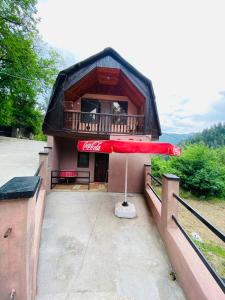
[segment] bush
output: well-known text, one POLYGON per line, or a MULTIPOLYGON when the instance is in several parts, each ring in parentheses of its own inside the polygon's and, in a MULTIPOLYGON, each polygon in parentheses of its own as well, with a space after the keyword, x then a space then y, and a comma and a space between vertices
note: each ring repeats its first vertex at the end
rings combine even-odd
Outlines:
POLYGON ((162 157, 157 155, 152 157, 152 171, 154 176, 160 178, 161 178, 163 174, 167 173, 171 173, 175 174, 176 172, 177 171, 173 169, 171 165, 171 160, 168 158, 162 157))
POLYGON ((39 133, 34 136, 34 140, 41 141, 47 141, 47 136, 42 133, 39 133))
POLYGON ((225 167, 221 160, 225 159, 225 152, 224 147, 220 149, 215 150, 208 147, 203 144, 193 144, 185 146, 183 150, 181 157, 172 157, 168 159, 163 158, 159 157, 152 158, 153 172, 156 176, 160 176, 164 173, 172 173, 180 177, 181 185, 184 189, 198 196, 201 196, 205 198, 214 196, 217 197, 221 197, 225 196, 225 167))

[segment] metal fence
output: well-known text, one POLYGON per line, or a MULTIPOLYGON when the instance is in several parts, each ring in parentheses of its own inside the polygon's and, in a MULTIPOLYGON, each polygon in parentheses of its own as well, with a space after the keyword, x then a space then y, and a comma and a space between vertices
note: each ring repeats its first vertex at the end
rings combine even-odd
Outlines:
MULTIPOLYGON (((173 214, 172 218, 178 227, 184 235, 189 242, 192 247, 200 258, 217 283, 223 291, 225 294, 225 284, 222 278, 218 275, 214 269, 209 263, 201 251, 191 239, 188 234, 180 223, 174 215, 173 214)), ((221 240, 225 243, 225 234, 218 229, 208 221, 202 216, 193 208, 179 196, 175 194, 173 194, 174 198, 178 201, 200 221, 214 234, 221 240)))

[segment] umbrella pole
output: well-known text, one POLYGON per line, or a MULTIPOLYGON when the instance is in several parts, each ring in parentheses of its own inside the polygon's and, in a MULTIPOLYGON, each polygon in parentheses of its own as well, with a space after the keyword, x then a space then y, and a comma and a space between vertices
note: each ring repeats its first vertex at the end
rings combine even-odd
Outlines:
POLYGON ((128 166, 128 157, 126 154, 126 158, 125 171, 125 198, 123 203, 121 204, 124 206, 128 206, 127 197, 127 180, 128 166))

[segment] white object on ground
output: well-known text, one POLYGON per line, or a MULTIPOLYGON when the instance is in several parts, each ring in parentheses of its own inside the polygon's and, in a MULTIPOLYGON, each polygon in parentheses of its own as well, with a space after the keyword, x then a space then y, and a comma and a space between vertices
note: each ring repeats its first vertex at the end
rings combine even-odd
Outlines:
POLYGON ((201 237, 198 233, 194 232, 192 232, 191 235, 193 239, 202 243, 203 243, 203 241, 201 237))
POLYGON ((133 203, 127 202, 128 204, 128 206, 123 206, 122 203, 124 202, 118 202, 115 207, 115 215, 120 218, 135 218, 137 216, 135 207, 133 203))

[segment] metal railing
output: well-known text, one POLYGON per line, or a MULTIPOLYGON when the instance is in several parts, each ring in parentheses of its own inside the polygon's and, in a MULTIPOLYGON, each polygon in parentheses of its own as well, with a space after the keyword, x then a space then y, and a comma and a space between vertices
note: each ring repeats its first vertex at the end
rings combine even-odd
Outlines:
POLYGON ((38 167, 34 175, 34 176, 38 176, 40 172, 43 165, 43 162, 41 162, 38 167))
MULTIPOLYGON (((223 291, 225 294, 225 284, 221 278, 216 272, 212 266, 209 263, 201 251, 191 239, 188 234, 183 227, 179 222, 173 214, 172 219, 173 219, 175 223, 184 235, 189 242, 192 247, 200 258, 217 283, 223 291)), ((174 193, 173 195, 176 200, 177 200, 200 221, 212 232, 221 240, 225 243, 225 234, 218 229, 208 221, 202 216, 192 207, 186 202, 184 200, 174 193)))
MULTIPOLYGON (((160 187, 162 186, 162 182, 155 177, 151 174, 148 172, 147 175, 151 177, 151 181, 153 181, 157 183, 156 187, 157 186, 161 186, 160 187)), ((148 183, 147 184, 147 185, 152 191, 160 202, 162 202, 160 197, 157 193, 157 192, 153 187, 153 186, 148 183)))
POLYGON ((10 300, 15 300, 16 298, 16 293, 15 289, 13 289, 10 294, 9 299, 10 300))
POLYGON ((144 115, 131 115, 113 114, 97 113, 81 112, 77 112, 69 110, 64 110, 64 129, 79 132, 107 133, 137 134, 144 134, 144 115))
MULTIPOLYGON (((39 195, 39 194, 42 184, 43 179, 41 177, 37 188, 36 195, 36 203, 39 195)), ((39 165, 39 166, 34 175, 35 176, 39 176, 41 169, 43 166, 43 160, 39 165)))
POLYGON ((3 237, 6 238, 8 238, 12 231, 12 228, 10 227, 8 228, 7 229, 3 237))

